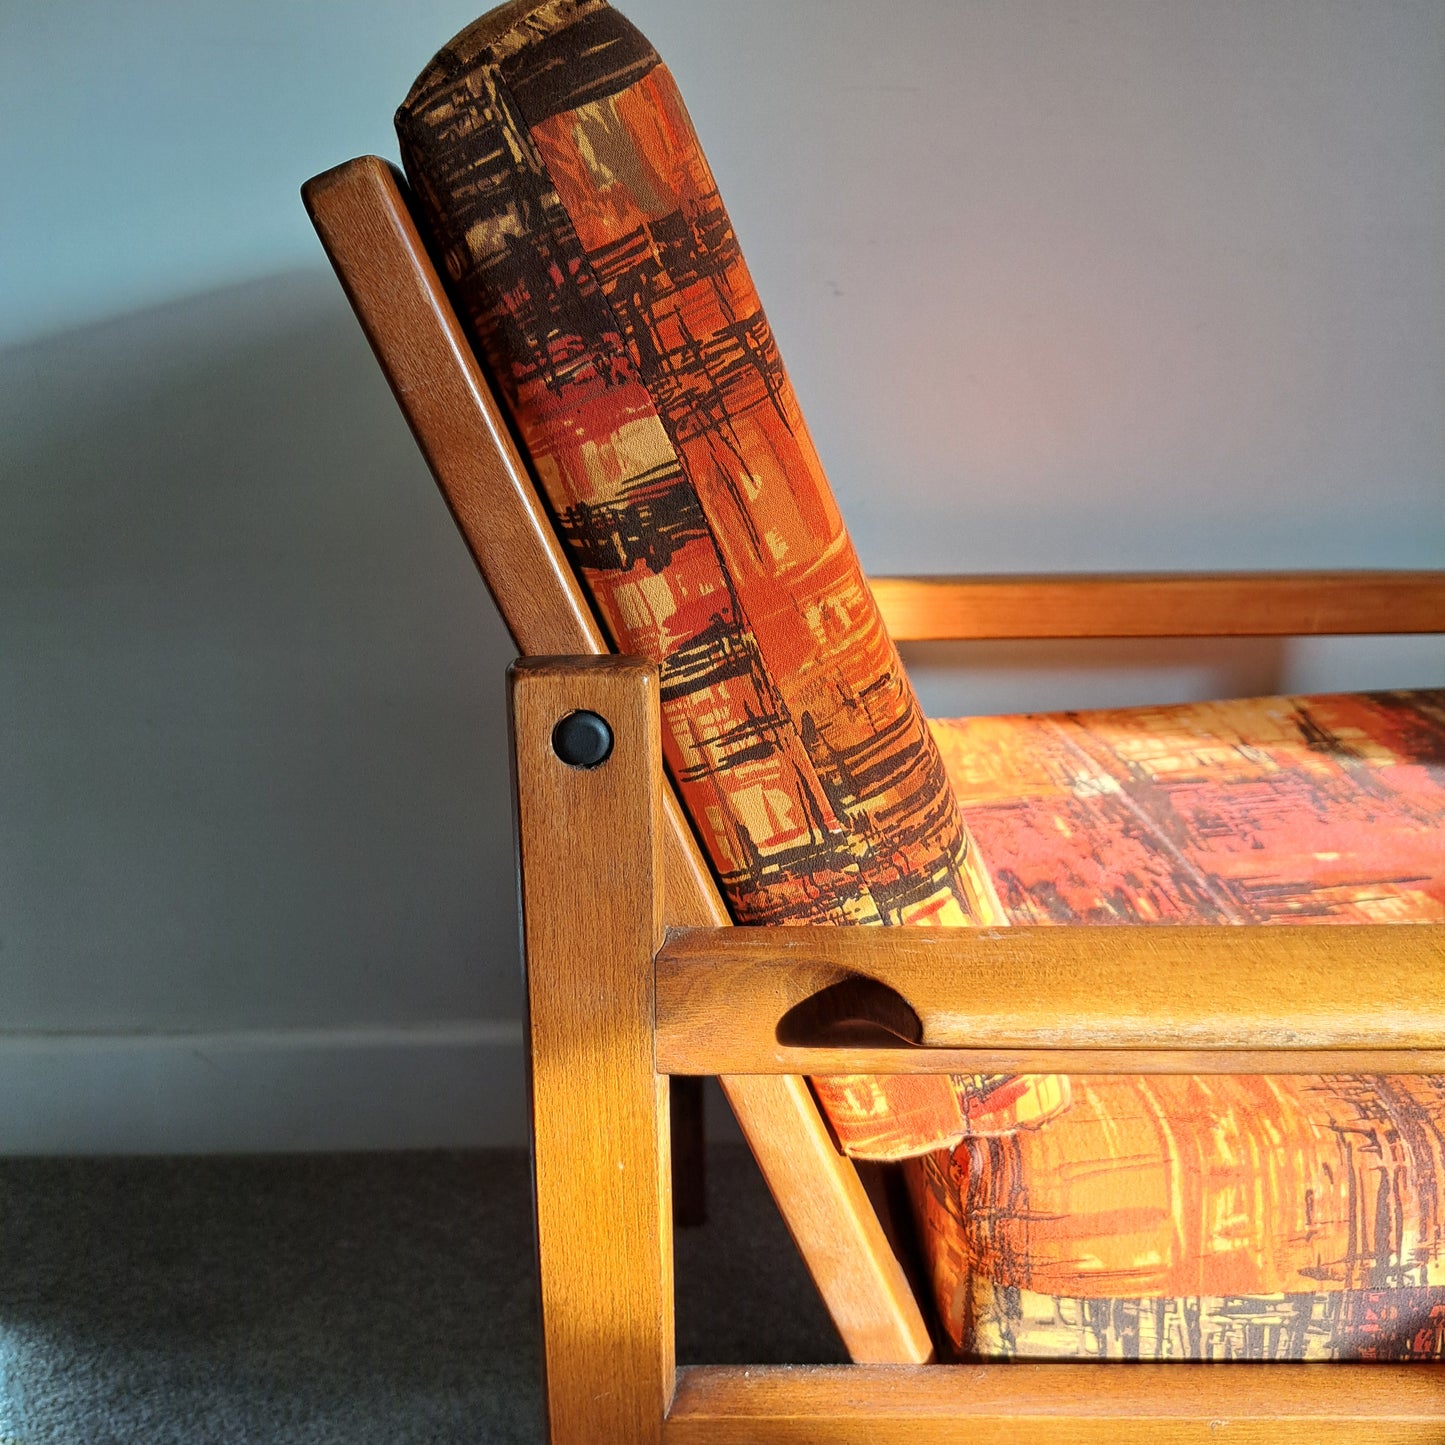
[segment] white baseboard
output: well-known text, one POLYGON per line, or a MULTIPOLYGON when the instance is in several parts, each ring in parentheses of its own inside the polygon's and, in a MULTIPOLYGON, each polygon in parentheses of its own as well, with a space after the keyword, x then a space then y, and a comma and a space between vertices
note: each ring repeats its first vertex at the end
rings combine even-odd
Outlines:
POLYGON ((0 1034, 0 1155, 229 1153, 522 1146, 527 1139, 523 1037, 519 1021, 482 1021, 392 1028, 347 1028, 177 1034, 0 1034))

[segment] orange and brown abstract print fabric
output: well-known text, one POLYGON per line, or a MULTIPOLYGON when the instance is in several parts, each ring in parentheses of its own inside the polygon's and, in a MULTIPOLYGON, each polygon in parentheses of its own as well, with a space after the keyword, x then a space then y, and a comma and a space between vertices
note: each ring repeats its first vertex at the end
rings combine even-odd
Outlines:
MULTIPOLYGON (((485 15, 436 57, 397 115, 403 156, 464 321, 494 377, 577 570, 617 650, 659 662, 666 763, 738 923, 939 924, 1003 921, 971 846, 932 737, 859 567, 713 179, 671 78, 643 36, 600 0, 546 0, 485 15)), ((863 1116, 854 1142, 855 1100, 893 1090, 892 1082, 842 1079, 817 1086, 849 1150, 892 1152, 896 1128, 863 1116)), ((934 1117, 929 1138, 957 1138, 963 1127, 956 1090, 942 1077, 907 1085, 908 1105, 934 1117)))
POLYGON ((1323 1358, 1440 1358, 1445 1340, 1445 1243, 1440 1215, 1445 1188, 1445 1079, 1433 1077, 1264 1077, 1103 1076, 1071 1078, 1071 1106, 1043 1128, 966 1141, 906 1168, 940 1316, 953 1347, 965 1357, 1224 1359, 1323 1358))
POLYGON ((420 79, 397 118, 405 160, 468 325, 492 369, 568 550, 617 648, 661 663, 666 762, 739 922, 960 923, 991 916, 986 883, 970 876, 969 842, 934 744, 848 539, 719 195, 672 80, 643 36, 600 0, 553 0, 494 12, 457 37, 420 79))
MULTIPOLYGON (((937 1301, 954 1347, 966 1355, 1179 1358, 1439 1358, 1445 1332, 1445 1079, 1408 1077, 1154 1077, 1059 1078, 1059 1106, 1043 1126, 984 1132, 907 1167, 937 1301)), ((1241 700, 1230 703, 934 723, 944 758, 1012 922, 1069 924, 1420 922, 1445 920, 1445 691, 1241 700)))
POLYGON ((1081 713, 948 720, 932 723, 948 773, 1011 923, 1367 923, 1445 920, 1445 691, 1426 691, 1255 699, 1081 713))

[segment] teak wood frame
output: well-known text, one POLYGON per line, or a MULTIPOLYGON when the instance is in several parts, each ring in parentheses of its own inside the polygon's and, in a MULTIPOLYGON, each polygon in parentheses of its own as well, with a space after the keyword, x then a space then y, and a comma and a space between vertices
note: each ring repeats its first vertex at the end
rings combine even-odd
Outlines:
MULTIPOLYGON (((371 344, 524 659, 511 676, 519 842, 528 973, 539 1242, 550 1431, 555 1441, 932 1441, 1125 1440, 1417 1441, 1445 1439, 1445 1366, 1327 1365, 1244 1366, 935 1365, 925 1319, 852 1164, 836 1151, 802 1074, 1037 1068, 1107 1071, 1440 1071, 1445 1064, 1445 928, 939 930, 734 930, 661 767, 655 670, 638 660, 611 657, 415 228, 396 174, 382 160, 366 156, 315 178, 303 189, 308 209, 371 344), (669 1078, 716 1072, 855 1364, 833 1369, 675 1369, 672 1341, 669 1078), (900 1001, 918 1025, 910 1042, 880 1047, 778 1040, 781 1016, 839 979, 861 977, 900 1001), (596 770, 567 768, 550 746, 554 723, 579 707, 601 713, 615 732, 613 755, 596 770), (1155 982, 1184 957, 1208 985, 1186 993, 1155 982)), ((873 586, 898 639, 1252 635, 1445 631, 1445 572, 879 580, 873 586)))

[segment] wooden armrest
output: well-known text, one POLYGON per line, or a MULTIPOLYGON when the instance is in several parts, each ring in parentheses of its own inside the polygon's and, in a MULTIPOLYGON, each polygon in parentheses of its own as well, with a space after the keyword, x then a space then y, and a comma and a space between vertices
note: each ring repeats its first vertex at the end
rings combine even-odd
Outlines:
POLYGON ((894 641, 1016 639, 1287 636, 1445 632, 1445 571, 1330 571, 1324 572, 877 577, 869 582, 894 641))
POLYGON ((1445 925, 1024 927, 997 929, 722 928, 673 932, 655 958, 658 1067, 671 1073, 1028 1072, 1436 1072, 1445 1067, 1445 925), (815 1047, 805 1040, 811 1006, 820 1026, 815 1047), (854 1013, 840 1020, 840 1002, 854 1013))

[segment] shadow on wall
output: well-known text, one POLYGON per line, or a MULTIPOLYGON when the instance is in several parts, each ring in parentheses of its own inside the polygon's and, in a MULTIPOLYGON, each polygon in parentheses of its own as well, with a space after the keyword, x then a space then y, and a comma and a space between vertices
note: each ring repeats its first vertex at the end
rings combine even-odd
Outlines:
POLYGON ((242 1029, 520 1016, 503 680, 513 650, 332 276, 319 268, 210 294, 0 354, 0 614, 4 619, 0 792, 6 798, 0 940, 0 1016, 9 1030, 242 1029))
MULTIPOLYGON (((0 1093, 25 1120, 0 1123, 0 1152, 385 1146, 516 1142, 523 1137, 521 1014, 504 689, 512 647, 332 276, 320 267, 229 289, 0 353, 0 800, 0 1093)), ((1430 680, 1406 660, 1440 656, 1434 652, 1384 657, 1383 671, 1314 675, 1280 642, 990 645, 908 649, 909 666, 934 714, 1116 704, 1271 691, 1282 685, 1362 686, 1430 680)), ((926 494, 897 498, 896 524, 926 534, 930 501, 926 494)), ((840 486, 844 513, 868 510, 840 486)))

